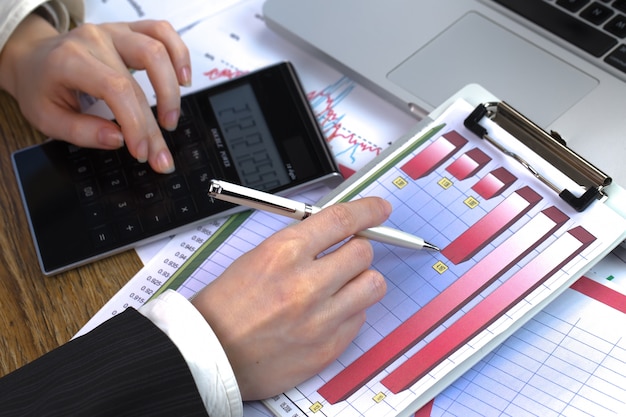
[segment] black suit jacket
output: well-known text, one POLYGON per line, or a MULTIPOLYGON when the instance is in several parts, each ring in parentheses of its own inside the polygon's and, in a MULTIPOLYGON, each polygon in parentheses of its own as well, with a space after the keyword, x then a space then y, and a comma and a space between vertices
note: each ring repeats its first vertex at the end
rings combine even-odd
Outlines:
POLYGON ((186 362, 172 341, 148 319, 133 309, 128 309, 103 324, 89 333, 58 348, 29 364, 0 379, 0 416, 201 416, 208 416, 186 362))

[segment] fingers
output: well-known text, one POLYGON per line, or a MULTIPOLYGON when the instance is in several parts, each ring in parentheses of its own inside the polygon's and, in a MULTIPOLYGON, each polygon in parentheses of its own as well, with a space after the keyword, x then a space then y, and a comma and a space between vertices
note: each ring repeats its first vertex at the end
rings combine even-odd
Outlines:
POLYGON ((50 111, 45 113, 45 118, 52 121, 41 120, 43 124, 50 127, 44 133, 52 138, 62 138, 80 147, 95 147, 106 150, 114 150, 124 146, 124 141, 123 136, 118 125, 108 120, 103 119, 97 116, 89 115, 67 110, 63 108, 55 107, 51 106, 50 111), (96 138, 96 142, 95 146, 92 138, 96 138))
POLYGON ((191 83, 191 68, 189 52, 185 44, 168 22, 164 21, 137 21, 129 24, 131 30, 142 33, 150 37, 158 40, 163 44, 166 49, 172 64, 176 72, 179 84, 188 87, 191 83))
POLYGON ((308 247, 305 251, 314 259, 312 275, 316 276, 316 283, 318 294, 321 299, 328 299, 327 312, 341 321, 365 309, 380 299, 386 291, 386 284, 382 275, 370 268, 373 258, 373 251, 369 241, 358 237, 354 237, 324 256, 318 257, 319 253, 326 250, 337 243, 366 228, 379 225, 385 221, 391 212, 391 205, 381 198, 365 198, 346 203, 332 206, 294 226, 301 226, 295 232, 302 237, 308 247))
MULTIPOLYGON (((141 162, 149 161, 151 166, 158 172, 170 172, 173 168, 173 161, 145 96, 143 92, 115 51, 111 49, 100 50, 96 54, 88 50, 82 53, 77 52, 69 54, 63 65, 67 73, 72 74, 66 81, 66 86, 71 89, 84 92, 90 95, 104 100, 111 110, 120 128, 129 151, 135 158, 141 162)), ((82 140, 76 136, 80 135, 82 126, 80 124, 66 127, 69 132, 63 139, 76 143, 82 140)), ((81 35, 84 39, 89 36, 93 37, 97 35, 86 34, 90 29, 81 26, 81 35)), ((74 118, 75 123, 79 123, 82 119, 74 118)))
POLYGON ((113 36, 113 40, 115 47, 126 64, 135 69, 146 69, 149 78, 155 89, 158 106, 158 117, 160 125, 167 130, 174 130, 177 124, 180 110, 180 90, 179 85, 189 84, 190 71, 188 51, 184 44, 168 22, 141 21, 129 24, 131 32, 113 36))
POLYGON ((378 226, 388 218, 392 209, 390 203, 380 198, 368 197, 345 203, 336 204, 326 208, 313 216, 294 226, 299 228, 298 232, 304 236, 308 236, 309 250, 316 255, 337 243, 342 241, 360 231, 370 227, 378 226))
MULTIPOLYGON (((148 161, 154 170, 165 173, 173 171, 175 167, 172 156, 166 145, 159 127, 143 91, 128 69, 146 70, 157 97, 158 121, 164 129, 175 130, 180 113, 180 84, 189 84, 191 77, 188 49, 168 22, 142 21, 129 24, 84 25, 76 29, 73 34, 83 45, 84 53, 72 53, 67 68, 75 73, 67 86, 104 100, 112 111, 119 125, 129 151, 140 162, 148 161)), ((103 126, 104 131, 99 133, 99 137, 111 137, 111 126, 103 126)), ((77 143, 78 139, 74 138, 72 142, 77 143)))
MULTIPOLYGON (((164 21, 137 21, 129 24, 129 34, 124 31, 115 32, 113 39, 115 47, 127 66, 136 69, 145 69, 154 88, 157 100, 157 110, 159 123, 163 128, 171 131, 176 128, 180 114, 180 85, 189 85, 191 81, 190 59, 188 49, 170 24, 164 21)), ((147 147, 148 151, 147 159, 161 172, 169 172, 173 170, 173 160, 161 137, 160 132, 149 131, 147 147)), ((145 144, 140 141, 137 150, 138 154, 144 152, 145 144)), ((150 119, 152 114, 150 109, 150 119)))

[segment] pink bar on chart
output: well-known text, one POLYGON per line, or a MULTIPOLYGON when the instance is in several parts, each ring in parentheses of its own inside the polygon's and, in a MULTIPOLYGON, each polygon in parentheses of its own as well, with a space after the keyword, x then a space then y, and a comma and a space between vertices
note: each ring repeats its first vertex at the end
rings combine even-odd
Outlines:
POLYGON ((575 290, 606 305, 626 314, 626 295, 599 283, 587 277, 581 277, 573 284, 572 284, 570 288, 575 290))
POLYGON ((525 214, 543 198, 528 186, 525 186, 510 195, 506 198, 497 206, 445 247, 440 253, 455 264, 467 261, 486 246, 525 214))
POLYGON ((490 199, 501 194, 518 179, 516 177, 503 167, 501 167, 492 171, 476 183, 472 188, 474 191, 486 200, 490 199))
POLYGON ((466 144, 469 141, 463 137, 456 131, 451 131, 437 139, 422 150, 406 163, 401 168, 406 174, 414 180, 427 176, 440 166, 451 156, 466 144))
POLYGON ((317 392, 332 404, 346 399, 376 375, 420 341, 425 336, 454 314, 519 261, 550 236, 570 218, 555 207, 549 207, 533 218, 519 230, 423 307, 347 367, 321 387, 317 392))
POLYGON ((582 227, 578 226, 561 236, 532 260, 446 329, 382 380, 382 384, 392 392, 396 394, 410 387, 448 357, 490 325, 579 254, 593 242, 596 238, 582 227))
POLYGON ((490 157, 478 148, 473 148, 462 155, 447 167, 446 170, 458 180, 464 180, 474 175, 488 163, 491 161, 491 157, 490 157))

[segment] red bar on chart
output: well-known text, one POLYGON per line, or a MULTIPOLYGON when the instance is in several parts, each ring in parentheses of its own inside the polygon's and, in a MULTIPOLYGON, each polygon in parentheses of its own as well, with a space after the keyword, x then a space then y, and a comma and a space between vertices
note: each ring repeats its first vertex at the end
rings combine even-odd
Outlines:
POLYGON ((587 277, 580 277, 575 283, 570 286, 570 288, 575 290, 606 305, 626 314, 626 295, 608 287, 587 277))
POLYGON ((501 167, 492 171, 476 183, 472 188, 475 192, 486 200, 490 199, 501 194, 518 179, 516 177, 503 167, 501 167))
POLYGON ((381 383, 392 392, 396 394, 410 387, 448 357, 490 325, 579 254, 593 242, 596 238, 582 227, 578 226, 564 234, 507 280, 430 342, 383 379, 381 383))
POLYGON ((463 180, 475 175, 479 171, 493 159, 478 148, 473 148, 462 155, 447 167, 446 170, 458 180, 463 180))
POLYGON ((492 283, 550 236, 570 218, 555 207, 550 207, 541 212, 448 287, 389 334, 320 388, 317 392, 331 404, 344 400, 363 386, 376 375, 420 341, 429 333, 458 311, 479 293, 492 283))
POLYGON ((422 150, 406 163, 401 168, 406 174, 414 180, 427 176, 440 166, 469 141, 463 137, 456 131, 451 131, 437 139, 422 150))
POLYGON ((441 254, 455 264, 467 261, 491 242, 518 220, 540 201, 542 197, 528 186, 525 186, 510 195, 506 198, 497 206, 459 236, 442 250, 441 254))

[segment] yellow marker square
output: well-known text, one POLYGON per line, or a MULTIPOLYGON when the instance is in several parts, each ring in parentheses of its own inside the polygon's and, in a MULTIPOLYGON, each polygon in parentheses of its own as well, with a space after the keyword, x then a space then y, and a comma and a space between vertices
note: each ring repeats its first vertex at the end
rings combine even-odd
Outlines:
POLYGON ((399 189, 401 189, 405 187, 408 183, 405 179, 401 177, 397 177, 396 179, 391 182, 399 189))
POLYGON ((447 189, 451 187, 453 184, 453 182, 452 181, 445 177, 442 177, 438 182, 438 183, 443 189, 447 189))
POLYGON ((448 266, 441 261, 438 261, 434 266, 433 264, 433 269, 435 269, 439 274, 443 274, 444 272, 448 270, 448 266))
POLYGON ((468 207, 472 209, 478 206, 479 205, 479 201, 475 199, 476 198, 469 196, 464 202, 468 207))
POLYGON ((376 403, 380 403, 382 401, 386 398, 386 395, 384 393, 380 392, 374 396, 373 399, 376 403))
POLYGON ((319 401, 314 403, 309 407, 310 410, 315 413, 319 411, 323 408, 323 406, 319 401))

